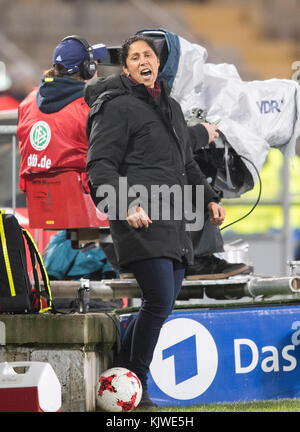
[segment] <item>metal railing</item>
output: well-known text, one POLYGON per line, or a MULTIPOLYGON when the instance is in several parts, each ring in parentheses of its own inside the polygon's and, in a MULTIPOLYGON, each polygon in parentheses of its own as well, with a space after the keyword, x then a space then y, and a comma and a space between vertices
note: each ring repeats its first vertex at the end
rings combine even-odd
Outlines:
MULTIPOLYGON (((15 214, 16 208, 16 180, 17 176, 16 169, 16 164, 17 142, 17 134, 16 136, 17 129, 17 125, 12 125, 4 124, 0 126, 0 135, 6 135, 11 136, 12 144, 12 158, 11 156, 12 168, 11 178, 12 180, 11 186, 12 196, 12 208, 13 214, 15 214)), ((10 110, 8 111, 4 111, 0 112, 0 120, 2 121, 9 120, 14 120, 17 124, 17 117, 18 113, 17 110, 10 110)))

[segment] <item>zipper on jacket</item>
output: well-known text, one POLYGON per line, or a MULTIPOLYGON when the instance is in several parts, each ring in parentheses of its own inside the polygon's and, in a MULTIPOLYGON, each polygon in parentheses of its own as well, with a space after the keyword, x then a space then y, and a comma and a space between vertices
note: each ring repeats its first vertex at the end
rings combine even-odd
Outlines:
MULTIPOLYGON (((169 101, 169 97, 166 93, 164 86, 161 93, 160 99, 166 102, 168 109, 166 115, 161 107, 158 102, 153 99, 148 92, 146 88, 143 88, 145 98, 144 102, 154 109, 158 113, 166 127, 171 133, 175 139, 176 145, 183 162, 183 170, 185 170, 185 154, 181 145, 181 141, 176 131, 171 118, 172 114, 172 110, 169 101)), ((132 92, 133 96, 138 98, 138 96, 132 92)))

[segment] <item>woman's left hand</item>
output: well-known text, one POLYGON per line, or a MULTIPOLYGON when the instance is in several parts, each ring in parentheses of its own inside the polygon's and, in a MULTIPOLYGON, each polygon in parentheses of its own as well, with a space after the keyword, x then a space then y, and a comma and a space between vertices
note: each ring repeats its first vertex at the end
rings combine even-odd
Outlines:
POLYGON ((205 122, 200 123, 206 128, 208 135, 208 142, 210 143, 215 140, 214 139, 219 137, 219 133, 217 132, 218 128, 218 125, 214 124, 212 124, 205 122))
POLYGON ((215 202, 211 202, 209 203, 208 204, 208 210, 210 218, 211 223, 218 226, 221 225, 224 221, 226 212, 224 208, 215 202))
POLYGON ((142 207, 138 206, 132 206, 128 211, 126 220, 130 226, 137 229, 137 228, 141 228, 142 226, 146 226, 148 229, 149 223, 152 223, 152 221, 142 207))

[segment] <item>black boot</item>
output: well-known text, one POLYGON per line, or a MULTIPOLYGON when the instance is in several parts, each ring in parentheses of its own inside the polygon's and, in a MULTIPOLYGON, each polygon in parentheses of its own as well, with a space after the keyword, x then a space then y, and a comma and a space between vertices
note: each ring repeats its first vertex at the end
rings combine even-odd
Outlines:
POLYGON ((120 271, 119 269, 120 275, 120 279, 134 279, 135 277, 133 273, 129 270, 123 267, 120 267, 120 271))
POLYGON ((142 397, 140 403, 139 403, 137 408, 157 408, 157 406, 151 399, 148 393, 147 387, 145 386, 143 386, 143 390, 142 397))
POLYGON ((240 274, 248 274, 252 272, 253 268, 243 263, 230 263, 213 255, 206 255, 199 257, 195 257, 195 264, 187 267, 185 277, 187 280, 208 279, 221 279, 240 274))

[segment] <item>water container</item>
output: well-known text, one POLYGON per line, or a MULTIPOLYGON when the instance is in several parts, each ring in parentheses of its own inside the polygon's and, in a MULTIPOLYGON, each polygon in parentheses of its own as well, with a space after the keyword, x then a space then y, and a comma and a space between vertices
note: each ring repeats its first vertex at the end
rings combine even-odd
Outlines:
POLYGON ((46 362, 36 362, 24 361, 22 362, 6 362, 0 363, 0 412, 56 412, 60 410, 61 406, 61 385, 51 365, 46 362), (17 369, 21 369, 22 373, 18 373, 17 369))

